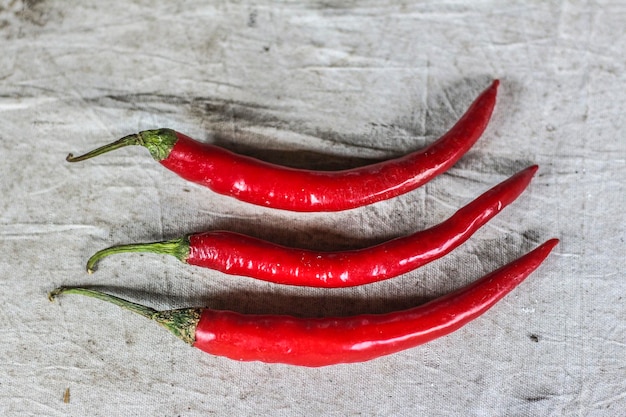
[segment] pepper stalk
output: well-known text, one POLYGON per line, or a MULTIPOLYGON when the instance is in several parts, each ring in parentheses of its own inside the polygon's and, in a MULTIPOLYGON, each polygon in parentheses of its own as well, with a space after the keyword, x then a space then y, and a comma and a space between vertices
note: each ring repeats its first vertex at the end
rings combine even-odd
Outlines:
POLYGON ((53 301, 58 295, 65 294, 76 294, 94 298, 114 304, 122 308, 133 312, 151 320, 155 321, 182 340, 191 345, 195 343, 195 333, 201 315, 202 309, 198 308, 188 308, 159 311, 149 307, 123 299, 119 297, 99 291, 82 287, 59 287, 48 293, 48 300, 53 301))
POLYGON ((164 128, 162 129, 148 130, 126 136, 116 141, 98 148, 79 156, 75 156, 71 153, 66 157, 66 161, 71 162, 77 162, 86 160, 123 147, 134 145, 139 145, 147 148, 153 158, 157 161, 161 161, 167 158, 178 139, 174 130, 164 128))
POLYGON ((174 256, 182 262, 186 263, 190 253, 190 248, 189 235, 183 237, 165 241, 144 243, 135 243, 131 244, 114 246, 100 250, 90 257, 86 266, 87 272, 90 274, 94 272, 98 261, 107 256, 114 254, 125 253, 148 252, 148 253, 161 254, 174 256))

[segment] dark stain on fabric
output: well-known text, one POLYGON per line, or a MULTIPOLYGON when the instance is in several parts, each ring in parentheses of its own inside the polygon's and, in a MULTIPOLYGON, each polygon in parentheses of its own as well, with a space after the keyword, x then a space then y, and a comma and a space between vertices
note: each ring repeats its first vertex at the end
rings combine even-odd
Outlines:
POLYGON ((530 396, 523 399, 526 401, 532 403, 540 402, 546 400, 550 397, 541 395, 542 396, 530 396))

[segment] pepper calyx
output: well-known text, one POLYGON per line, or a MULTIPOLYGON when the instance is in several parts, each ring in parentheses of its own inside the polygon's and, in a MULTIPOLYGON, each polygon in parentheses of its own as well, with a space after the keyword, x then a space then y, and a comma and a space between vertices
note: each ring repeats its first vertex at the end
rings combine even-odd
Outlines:
POLYGON ((167 158, 178 139, 178 138, 174 130, 165 128, 161 128, 161 129, 147 130, 137 133, 140 140, 140 144, 145 147, 156 161, 161 161, 167 158))

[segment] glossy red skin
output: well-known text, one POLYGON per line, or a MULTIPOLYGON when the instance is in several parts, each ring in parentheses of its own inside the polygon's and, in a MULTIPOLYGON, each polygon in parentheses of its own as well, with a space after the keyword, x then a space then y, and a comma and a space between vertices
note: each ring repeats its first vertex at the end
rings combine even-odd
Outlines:
POLYGON ((410 271, 445 255, 464 242, 477 230, 518 197, 526 189, 538 167, 532 166, 520 172, 489 190, 457 212, 446 221, 429 229, 363 249, 338 252, 324 252, 290 248, 236 233, 221 231, 197 234, 189 236, 190 250, 187 260, 189 264, 218 270, 228 274, 246 276, 281 284, 332 288, 356 286, 388 279, 410 271))
POLYGON ((195 334, 194 346, 208 353, 241 361, 257 361, 315 367, 344 363, 362 362, 414 347, 453 332, 482 314, 512 290, 540 265, 557 243, 558 239, 552 239, 531 252, 465 287, 421 306, 402 311, 376 315, 361 315, 350 317, 320 318, 299 318, 288 316, 266 315, 245 315, 228 311, 203 310, 195 334))
POLYGON ((228 195, 249 203, 279 209, 303 212, 339 211, 358 207, 397 196, 417 188, 450 168, 471 148, 485 130, 495 105, 498 83, 497 79, 472 104, 463 116, 446 134, 426 148, 396 159, 353 169, 338 171, 315 171, 283 167, 233 153, 220 147, 198 142, 176 131, 177 139, 169 155, 159 163, 187 180, 206 186, 218 193, 228 195))

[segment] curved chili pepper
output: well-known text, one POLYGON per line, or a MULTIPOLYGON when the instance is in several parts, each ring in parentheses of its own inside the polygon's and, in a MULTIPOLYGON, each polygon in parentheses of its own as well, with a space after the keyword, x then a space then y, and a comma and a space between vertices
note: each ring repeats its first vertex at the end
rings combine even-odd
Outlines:
POLYGON ((241 361, 257 361, 315 367, 344 363, 362 362, 417 346, 453 332, 482 314, 512 290, 540 265, 557 243, 558 239, 552 239, 520 258, 465 287, 423 305, 402 311, 375 315, 371 314, 348 317, 303 318, 281 315, 247 315, 234 312, 194 308, 175 310, 159 311, 101 292, 84 288, 59 288, 48 294, 51 300, 61 293, 74 293, 101 299, 113 303, 158 322, 184 341, 208 353, 241 361))
POLYGON ((356 286, 388 279, 410 271, 445 255, 464 242, 475 232, 520 195, 527 187, 538 167, 534 165, 520 172, 489 190, 458 211, 446 221, 429 229, 363 249, 337 252, 326 252, 289 248, 251 237, 227 231, 205 232, 167 241, 114 246, 97 252, 87 261, 87 271, 92 273, 98 260, 111 254, 127 252, 148 252, 173 255, 182 262, 202 267, 215 269, 228 274, 245 276, 281 284, 332 288, 356 286))
POLYGON ((147 148, 155 160, 185 179, 206 186, 218 193, 228 195, 253 204, 280 209, 304 212, 321 211, 339 211, 358 207, 397 196, 417 188, 450 168, 471 148, 485 130, 495 105, 499 81, 495 80, 473 103, 457 123, 442 137, 424 149, 399 158, 358 168, 339 171, 314 171, 283 167, 233 153, 217 146, 199 142, 171 129, 149 130, 127 136, 115 142, 78 157, 69 154, 67 160, 71 162, 81 161, 124 146, 141 145, 147 148))

